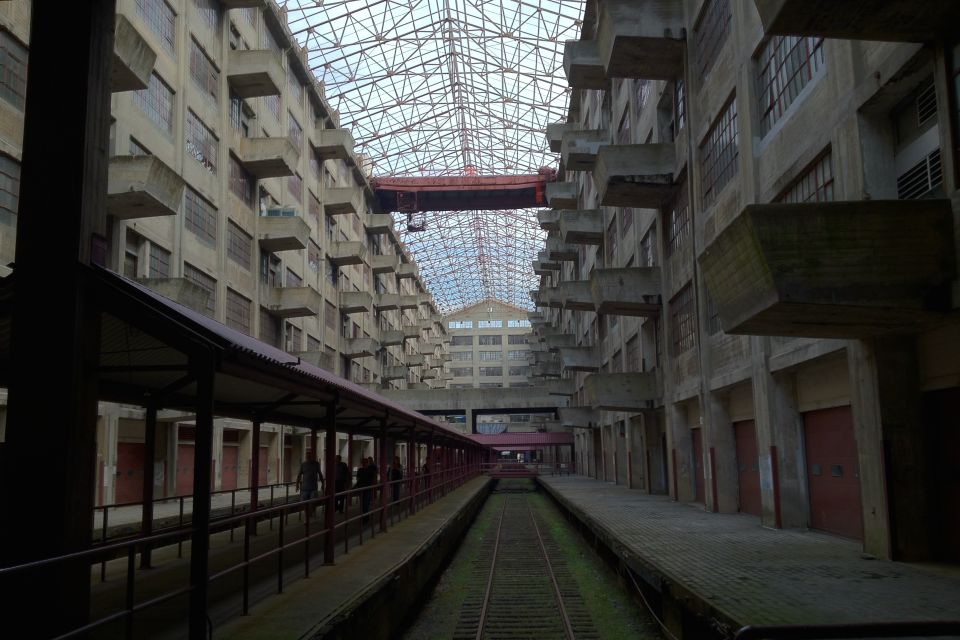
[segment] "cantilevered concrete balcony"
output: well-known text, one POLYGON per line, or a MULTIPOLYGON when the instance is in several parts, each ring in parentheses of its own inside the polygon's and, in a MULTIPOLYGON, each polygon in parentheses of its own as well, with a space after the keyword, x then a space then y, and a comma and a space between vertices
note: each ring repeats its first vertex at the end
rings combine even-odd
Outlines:
POLYGON ((685 28, 683 4, 672 0, 663 1, 605 0, 599 5, 599 15, 596 40, 605 78, 634 78, 654 80, 672 80, 681 75, 686 33, 685 28))
POLYGON ((333 354, 322 351, 302 351, 291 353, 302 360, 325 370, 335 373, 336 366, 333 354))
POLYGON ((146 89, 148 85, 156 59, 156 54, 130 21, 123 14, 117 14, 115 21, 114 48, 111 75, 111 92, 121 92, 146 89))
POLYGON ((661 311, 661 276, 659 267, 631 267, 621 268, 595 269, 591 276, 590 285, 592 300, 598 313, 613 315, 647 317, 657 316, 661 311))
POLYGON ((568 171, 593 171, 599 149, 610 144, 609 132, 605 129, 589 130, 574 129, 566 132, 562 135, 561 154, 563 163, 568 171))
POLYGON ((194 282, 185 278, 138 278, 137 281, 159 294, 183 305, 199 313, 206 313, 210 292, 194 282))
POLYGON ((259 216, 257 220, 257 230, 258 240, 261 248, 267 251, 274 252, 302 249, 306 247, 310 233, 310 226, 300 216, 259 216))
POLYGON ((399 256, 392 254, 386 255, 368 255, 369 264, 374 274, 386 274, 395 273, 397 265, 399 264, 399 256))
POLYGON ((367 232, 371 234, 380 235, 388 234, 393 228, 393 217, 389 214, 369 214, 363 217, 363 221, 367 232))
POLYGON ((114 156, 109 159, 107 201, 107 213, 119 220, 125 220, 148 217, 174 215, 178 213, 185 183, 181 177, 155 156, 114 156))
POLYGON ((441 372, 439 376, 439 380, 447 382, 452 381, 455 377, 451 374, 453 373, 445 372, 441 372))
POLYGON ((706 283, 726 333, 831 338, 857 338, 897 331, 916 331, 924 322, 941 320, 949 309, 949 283, 956 275, 951 206, 949 200, 900 200, 748 205, 707 247, 699 259, 706 283))
POLYGON ((417 294, 404 294, 399 296, 398 305, 401 310, 416 310, 419 306, 419 300, 417 294))
POLYGON ((545 362, 534 364, 531 368, 531 372, 536 376, 541 376, 545 378, 560 378, 561 374, 561 367, 559 362, 545 362))
POLYGON ((399 346, 403 344, 404 340, 404 336, 402 330, 386 330, 380 332, 380 344, 385 347, 392 346, 399 346))
POLYGON ((400 365, 389 366, 383 367, 382 378, 384 381, 397 380, 402 380, 407 378, 407 367, 400 365))
POLYGON ((419 353, 426 356, 430 356, 434 355, 437 349, 437 346, 431 343, 429 339, 425 340, 421 339, 417 345, 417 349, 419 353))
POLYGON ((569 85, 575 89, 596 89, 603 90, 609 88, 610 83, 606 76, 598 44, 595 40, 567 40, 564 47, 563 64, 566 77, 569 85))
POLYGON ((265 296, 264 305, 271 314, 282 318, 305 317, 314 317, 319 314, 324 300, 318 291, 308 286, 299 287, 268 287, 261 290, 261 295, 265 296))
POLYGON ((576 347, 576 334, 556 332, 544 336, 544 341, 549 351, 557 351, 562 348, 572 348, 576 347))
POLYGON ((559 231, 559 227, 560 211, 555 209, 542 209, 537 212, 537 216, 540 228, 546 231, 559 231))
POLYGON ((535 259, 532 263, 534 274, 544 276, 550 275, 560 267, 559 263, 553 262, 547 262, 545 263, 535 259))
POLYGON ((422 331, 430 331, 433 327, 433 322, 428 318, 421 318, 417 324, 422 331))
POLYGON ((328 259, 330 263, 338 267, 363 264, 366 260, 367 250, 361 241, 334 241, 328 248, 328 259))
POLYGON ((585 403, 596 409, 616 411, 636 411, 653 408, 655 401, 663 394, 656 371, 642 372, 597 374, 588 375, 584 380, 584 391, 585 403))
POLYGON ((256 138, 242 138, 240 142, 239 159, 244 168, 259 179, 289 176, 295 175, 299 157, 299 151, 287 137, 258 137, 256 138))
POLYGON ((416 278, 419 277, 419 271, 417 266, 415 263, 403 262, 397 266, 396 273, 398 279, 416 278))
POLYGON ((960 3, 951 0, 919 3, 914 0, 860 0, 856 2, 831 0, 755 0, 765 32, 772 35, 818 36, 829 38, 881 41, 925 42, 935 40, 950 34, 960 22, 960 3))
POLYGON ((604 228, 602 211, 597 209, 589 210, 565 210, 561 212, 559 224, 560 237, 563 243, 570 245, 602 245, 604 228))
POLYGON ((600 197, 600 205, 645 208, 658 208, 668 202, 674 195, 677 188, 673 177, 675 162, 675 147, 673 143, 609 145, 599 150, 592 176, 600 197))
POLYGON ((563 369, 567 371, 573 371, 594 372, 599 371, 601 364, 601 354, 598 347, 564 347, 559 349, 563 369))
POLYGON ((339 292, 339 308, 340 312, 345 314, 364 313, 370 313, 373 308, 373 301, 371 293, 359 291, 353 292, 339 292))
POLYGON ((550 260, 548 252, 544 249, 538 253, 538 260, 543 268, 554 270, 558 270, 562 267, 558 261, 550 260))
POLYGON ((561 425, 566 428, 595 428, 600 426, 600 411, 591 408, 579 407, 562 407, 557 409, 558 414, 561 425))
POLYGON ((326 129, 318 127, 314 132, 313 145, 315 151, 320 160, 340 160, 354 162, 354 150, 355 142, 349 129, 326 129))
POLYGON ((418 353, 416 354, 407 354, 405 357, 405 366, 409 368, 415 367, 419 367, 424 366, 426 362, 426 357, 422 354, 418 353))
POLYGON ((575 130, 580 128, 579 124, 575 122, 560 122, 558 123, 548 124, 546 130, 546 136, 551 152, 560 154, 561 150, 562 135, 568 131, 575 130))
POLYGON ((357 214, 362 212, 364 207, 363 194, 362 190, 358 187, 337 187, 328 189, 323 192, 323 202, 324 212, 328 215, 342 215, 357 214))
POLYGON ((578 257, 578 250, 575 246, 564 243, 559 237, 547 238, 545 245, 548 257, 551 260, 560 262, 571 261, 576 261, 578 257))
POLYGON ((576 183, 572 182, 547 182, 545 193, 549 205, 553 208, 558 209, 575 209, 577 205, 578 192, 576 183))
POLYGON ((402 332, 405 339, 415 339, 419 338, 421 334, 421 328, 417 325, 402 325, 402 332))
POLYGON ((568 396, 572 396, 576 394, 576 390, 575 379, 571 378, 563 378, 565 379, 551 380, 547 381, 546 384, 547 390, 549 395, 568 396))
POLYGON ((243 50, 237 49, 228 51, 227 80, 232 92, 241 98, 250 98, 275 95, 280 95, 285 79, 285 75, 280 54, 270 49, 250 50, 243 50))
POLYGON ((546 320, 543 314, 539 312, 527 312, 527 320, 531 322, 540 321, 546 320))
POLYGON ((365 337, 359 337, 357 338, 345 338, 341 344, 341 353, 344 357, 351 358, 359 358, 372 356, 376 354, 378 349, 378 344, 373 338, 365 337))
POLYGON ((378 311, 390 311, 399 309, 400 294, 386 293, 384 294, 377 294, 374 300, 374 304, 378 311))
POLYGON ((439 378, 439 373, 436 369, 432 368, 428 368, 423 370, 420 377, 424 380, 435 380, 439 378))
POLYGON ((263 7, 265 3, 265 0, 219 0, 224 9, 247 8, 254 8, 263 7))
POLYGON ((556 289, 562 308, 566 310, 583 311, 594 311, 594 302, 591 294, 590 281, 586 280, 571 280, 561 282, 557 285, 556 289))
POLYGON ((438 369, 442 369, 446 361, 445 359, 440 356, 435 355, 433 356, 427 356, 427 364, 431 367, 438 369))
POLYGON ((547 287, 531 293, 537 294, 534 300, 533 300, 538 307, 562 308, 562 301, 555 287, 547 287))

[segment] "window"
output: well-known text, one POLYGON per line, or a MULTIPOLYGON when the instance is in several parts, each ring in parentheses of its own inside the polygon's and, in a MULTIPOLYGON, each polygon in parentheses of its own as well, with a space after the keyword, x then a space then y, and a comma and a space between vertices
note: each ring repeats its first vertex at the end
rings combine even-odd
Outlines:
POLYGON ((174 96, 174 91, 154 72, 150 77, 147 89, 134 91, 133 101, 151 121, 167 133, 172 134, 173 130, 174 96))
POLYGON ((502 328, 503 324, 503 320, 479 320, 478 323, 478 328, 482 329, 489 328, 502 328))
POLYGON ((502 355, 502 351, 479 351, 479 359, 482 361, 492 361, 501 360, 502 355))
POLYGON ((623 365, 622 354, 620 350, 617 350, 613 355, 610 362, 610 373, 619 373, 623 371, 623 365))
POLYGON ((511 366, 508 371, 510 376, 529 376, 529 367, 525 366, 511 366))
POLYGON ((337 321, 336 317, 337 313, 336 307, 330 302, 326 300, 325 305, 325 312, 324 317, 325 327, 330 330, 336 331, 337 327, 337 321))
POLYGON ((609 267, 614 266, 618 248, 618 235, 615 215, 613 216, 606 230, 604 241, 604 255, 605 265, 609 267))
POLYGON ((833 201, 833 181, 831 153, 829 149, 825 154, 821 156, 778 197, 775 201, 787 203, 818 202, 826 202, 833 201))
POLYGON ((265 103, 268 109, 273 115, 275 119, 279 122, 280 120, 280 100, 279 96, 275 95, 269 95, 264 97, 265 103))
POLYGON ((462 346, 473 345, 473 336, 466 336, 459 335, 451 337, 451 346, 462 346))
POLYGON ((482 382, 478 384, 480 388, 502 388, 502 383, 484 382, 482 382))
POLYGON ((27 50, 6 31, 0 31, 0 96, 18 109, 24 110, 25 100, 28 55, 27 50))
POLYGON ((473 369, 469 367, 456 367, 450 369, 450 373, 455 377, 471 377, 473 374, 473 369))
POLYGON ((687 284, 669 303, 669 307, 673 348, 673 355, 679 355, 694 347, 696 343, 696 324, 695 303, 692 284, 687 284))
POLYGON ((708 335, 714 335, 721 332, 722 328, 721 327, 718 311, 712 298, 707 292, 706 299, 706 305, 707 325, 708 335))
POLYGON ((249 335, 250 331, 250 307, 251 301, 228 287, 226 301, 226 325, 234 329, 249 335))
POLYGON ((299 150, 302 148, 303 140, 303 129, 290 112, 288 112, 288 136, 292 144, 299 150))
POLYGON ((190 74, 199 89, 216 103, 219 99, 220 81, 220 73, 213 62, 196 40, 191 40, 190 74))
POLYGON ((304 88, 296 74, 292 65, 288 65, 288 85, 291 95, 290 97, 291 101, 298 105, 302 105, 304 93, 304 88))
POLYGON ((761 135, 766 135, 794 101, 801 91, 824 65, 823 39, 814 37, 774 36, 765 45, 758 58, 760 95, 760 117, 761 135))
POLYGON ((271 50, 279 56, 282 56, 284 52, 279 46, 269 28, 263 28, 261 31, 261 48, 271 50))
POLYGON ((219 30, 220 23, 219 4, 219 0, 193 0, 195 8, 200 19, 208 28, 215 31, 219 30))
POLYGON ((244 100, 243 100, 230 91, 229 114, 230 125, 233 130, 239 133, 244 137, 249 137, 250 129, 250 120, 252 113, 244 100))
POLYGON ((269 313, 265 308, 261 307, 259 317, 260 322, 259 339, 264 342, 278 348, 282 348, 282 325, 280 319, 269 313))
POLYGON ((288 322, 286 325, 286 334, 285 349, 287 352, 294 353, 302 350, 302 330, 288 322))
POLYGON ((674 90, 675 96, 675 118, 676 130, 679 131, 683 129, 685 124, 685 87, 683 79, 676 79, 674 90))
POLYGON ((640 350, 640 341, 638 335, 634 335, 627 343, 626 348, 626 359, 625 366, 627 371, 641 371, 640 350))
POLYGON ((260 254, 260 281, 265 284, 272 287, 282 287, 281 262, 279 258, 268 251, 261 249, 260 254))
POLYGON ((640 243, 640 266, 645 267, 651 267, 656 264, 655 249, 655 231, 652 226, 644 235, 640 243))
POLYGON ((315 241, 311 239, 308 246, 308 265, 311 271, 318 273, 322 259, 320 246, 315 241))
POLYGON ((701 15, 694 28, 694 34, 696 57, 696 64, 701 80, 707 76, 716 60, 729 33, 732 15, 730 5, 730 0, 705 0, 701 15))
POLYGON ((232 220, 228 220, 228 235, 227 254, 229 258, 247 270, 250 269, 252 254, 252 236, 246 232, 232 220))
POLYGON ((732 96, 711 129, 700 149, 702 172, 701 192, 703 200, 703 206, 707 207, 715 201, 719 192, 737 173, 738 165, 738 135, 736 96, 732 96))
POLYGON ((196 235, 202 242, 211 246, 216 246, 217 210, 192 189, 187 186, 185 197, 185 227, 196 235))
POLYGON ((157 36, 163 46, 171 55, 175 55, 175 14, 172 8, 163 0, 137 0, 137 13, 157 36))
POLYGON ((255 203, 256 179, 243 166, 236 157, 231 154, 229 157, 230 167, 230 191, 245 204, 252 209, 255 203))
POLYGON ((308 334, 307 337, 307 352, 319 352, 322 350, 322 346, 321 341, 314 337, 308 334))
POLYGON ((286 271, 286 279, 285 286, 293 288, 303 286, 303 282, 301 277, 290 269, 288 268, 286 271))
POLYGON ((463 321, 450 321, 448 324, 448 328, 453 329, 473 329, 473 320, 465 320, 463 321))
POLYGON ((299 174, 294 174, 289 176, 287 182, 288 190, 292 196, 296 199, 297 202, 302 202, 303 194, 303 188, 302 179, 299 174))
POLYGON ((690 235, 691 229, 691 214, 689 209, 686 185, 682 184, 678 190, 676 198, 666 213, 665 225, 667 234, 666 243, 666 255, 671 256, 681 247, 685 244, 690 235))
POLYGON ((155 243, 151 243, 150 248, 150 256, 148 277, 153 278, 165 278, 169 277, 169 266, 171 253, 155 243))
POLYGON ((460 352, 451 352, 452 360, 457 361, 472 361, 473 355, 471 351, 464 351, 460 352))
POLYGON ((315 151, 311 150, 309 154, 309 166, 311 174, 317 183, 322 183, 322 175, 321 166, 322 162, 315 151))
POLYGON ((217 175, 217 162, 219 142, 214 134, 192 111, 188 110, 186 128, 186 152, 192 156, 206 169, 212 174, 217 175))
POLYGON ((309 195, 309 215, 313 218, 315 227, 319 230, 321 227, 322 207, 317 197, 311 192, 309 195))
POLYGON ((621 118, 618 128, 616 142, 623 145, 630 144, 631 142, 631 119, 629 110, 625 109, 621 118))
POLYGON ((941 195, 940 188, 942 184, 942 169, 940 148, 937 148, 928 155, 920 159, 920 161, 897 178, 898 199, 918 199, 935 195, 941 195))
POLYGON ((622 208, 621 211, 622 235, 626 236, 627 233, 632 226, 634 212, 632 208, 622 208))
POLYGON ((523 334, 512 334, 508 336, 508 344, 514 345, 517 344, 527 344, 527 335, 523 334))
POLYGON ((509 350, 508 353, 508 360, 523 360, 527 358, 528 351, 524 350, 509 350))
POLYGON ((508 328, 528 328, 531 326, 529 320, 523 319, 516 319, 512 320, 508 320, 508 328))
POLYGON ((126 235, 123 275, 128 278, 133 279, 139 277, 139 263, 141 246, 143 242, 143 238, 128 228, 126 235))
POLYGON ((0 219, 6 222, 12 222, 12 216, 16 215, 18 211, 20 176, 20 164, 15 160, 7 156, 0 155, 0 219))
MULTIPOLYGON (((197 285, 207 293, 206 303, 204 313, 210 317, 214 317, 216 312, 216 280, 201 270, 196 268, 188 263, 184 263, 184 269, 183 273, 185 279, 197 285)), ((229 306, 229 294, 228 296, 228 308, 229 306)))
POLYGON ((502 335, 480 335, 479 338, 479 345, 502 345, 502 335))
POLYGON ((493 376, 503 376, 503 367, 479 367, 479 375, 488 377, 493 376))

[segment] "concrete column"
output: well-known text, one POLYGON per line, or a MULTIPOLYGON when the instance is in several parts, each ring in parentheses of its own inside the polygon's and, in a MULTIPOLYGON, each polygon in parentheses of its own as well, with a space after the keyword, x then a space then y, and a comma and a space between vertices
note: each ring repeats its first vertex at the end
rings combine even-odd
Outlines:
POLYGON ((197 404, 193 493, 192 529, 190 559, 190 581, 192 588, 189 598, 189 640, 201 640, 206 637, 207 623, 208 562, 210 527, 211 496, 210 489, 212 474, 213 419, 214 365, 212 354, 197 358, 197 404))
POLYGON ((215 421, 213 427, 212 462, 212 467, 211 490, 217 491, 221 489, 222 469, 223 433, 223 427, 221 423, 215 421))
MULTIPOLYGON (((335 537, 333 533, 335 522, 335 482, 328 482, 326 486, 324 514, 324 527, 327 533, 324 537, 324 564, 329 565, 334 564, 334 547, 335 537)), ((336 419, 337 401, 336 399, 327 406, 325 441, 325 468, 329 471, 334 470, 336 463, 336 419)))
POLYGON ((259 417, 255 417, 252 424, 250 442, 251 440, 250 476, 249 480, 250 494, 250 513, 254 512, 258 509, 259 487, 259 461, 260 439, 262 423, 259 417))
POLYGON ((707 508, 714 511, 724 513, 736 513, 738 509, 738 483, 739 477, 737 468, 735 435, 732 422, 729 416, 725 399, 712 392, 706 392, 705 397, 704 424, 705 436, 704 440, 706 479, 705 485, 707 508))
POLYGON ((687 411, 685 405, 681 403, 671 403, 666 408, 666 416, 667 422, 666 429, 667 441, 669 493, 675 500, 682 502, 692 502, 695 498, 694 471, 691 464, 693 454, 690 427, 687 418, 687 411))
MULTIPOLYGON (((145 429, 145 436, 143 482, 143 503, 141 523, 141 532, 144 537, 149 537, 153 534, 154 466, 154 460, 156 455, 157 431, 157 407, 152 404, 146 408, 145 429)), ((145 569, 151 567, 151 549, 149 545, 145 545, 141 551, 140 568, 145 569)))

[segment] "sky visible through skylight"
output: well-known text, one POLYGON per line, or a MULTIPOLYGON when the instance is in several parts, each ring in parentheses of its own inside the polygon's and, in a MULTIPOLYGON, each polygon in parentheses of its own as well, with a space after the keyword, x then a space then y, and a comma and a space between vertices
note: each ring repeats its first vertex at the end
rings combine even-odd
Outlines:
MULTIPOLYGON (((358 152, 372 159, 374 176, 417 176, 533 174, 542 166, 557 166, 557 157, 549 151, 544 133, 547 124, 565 120, 569 93, 562 63, 564 41, 579 38, 584 7, 583 0, 368 0, 333 1, 287 0, 288 19, 298 41, 308 47, 310 65, 325 87, 327 99, 340 113, 341 125, 352 130, 358 152)), ((405 216, 397 216, 401 237, 414 254, 421 273, 444 313, 490 298, 531 309, 528 291, 538 284, 531 265, 546 236, 538 226, 534 210, 503 211, 430 212, 423 215, 425 232, 407 232, 405 216)))

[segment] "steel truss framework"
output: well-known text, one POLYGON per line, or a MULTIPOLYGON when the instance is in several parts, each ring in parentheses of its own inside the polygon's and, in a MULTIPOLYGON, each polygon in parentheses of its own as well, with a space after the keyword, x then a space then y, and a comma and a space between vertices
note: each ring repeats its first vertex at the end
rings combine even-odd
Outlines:
MULTIPOLYGON (((323 81, 329 102, 340 111, 341 125, 352 129, 358 151, 372 160, 374 176, 397 176, 534 174, 542 166, 555 166, 557 158, 548 149, 543 135, 547 124, 565 119, 569 93, 562 66, 563 43, 579 37, 584 0, 287 0, 288 20, 299 42, 307 46, 313 72, 323 81)), ((408 232, 406 215, 397 217, 401 237, 416 256, 421 272, 443 312, 449 312, 491 297, 529 309, 528 291, 537 284, 530 265, 544 238, 532 210, 432 212, 418 215, 426 230, 408 232)))

